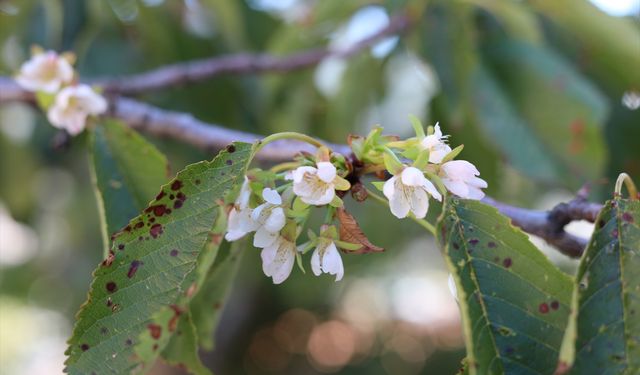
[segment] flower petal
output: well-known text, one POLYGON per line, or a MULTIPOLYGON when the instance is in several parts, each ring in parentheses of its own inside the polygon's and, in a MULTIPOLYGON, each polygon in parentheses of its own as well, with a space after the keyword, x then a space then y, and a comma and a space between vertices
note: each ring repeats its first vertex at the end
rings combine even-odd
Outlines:
POLYGON ((421 219, 425 217, 427 213, 429 205, 427 192, 422 189, 414 189, 410 197, 410 203, 409 201, 410 208, 416 218, 421 219))
POLYGON ((263 199, 267 202, 272 204, 275 205, 280 205, 282 204, 282 200, 279 193, 276 190, 268 188, 264 188, 262 192, 263 199))
POLYGON ((405 218, 408 214, 410 210, 410 205, 404 194, 400 193, 396 193, 389 201, 391 213, 398 218, 405 218))
POLYGON ((422 187, 432 196, 437 200, 439 201, 443 200, 441 195, 431 181, 427 179, 425 179, 423 184, 422 187))
POLYGON ((383 194, 390 200, 394 197, 395 193, 395 183, 398 178, 397 176, 393 176, 383 184, 383 194))
POLYGON ((407 167, 402 171, 401 175, 402 183, 408 186, 422 186, 426 179, 423 172, 418 169, 414 167, 407 167))
POLYGON ((335 281, 339 281, 343 278, 344 274, 344 269, 342 260, 340 254, 338 250, 332 241, 327 247, 324 252, 324 256, 322 258, 322 272, 328 273, 332 275, 336 275, 335 281))
POLYGON ((331 183, 336 176, 336 168, 332 163, 328 162, 320 162, 316 164, 318 168, 317 173, 318 178, 323 181, 327 183, 331 183))
POLYGON ((264 224, 265 229, 271 232, 279 232, 284 226, 286 222, 286 219, 284 211, 282 207, 276 207, 271 210, 271 213, 268 217, 264 224))
POLYGON ((264 248, 272 245, 277 240, 279 236, 279 232, 271 232, 267 230, 263 227, 260 227, 256 232, 254 236, 253 245, 259 248, 264 248))
POLYGON ((319 276, 322 272, 321 266, 320 261, 321 263, 320 256, 320 250, 318 245, 314 251, 311 258, 311 269, 315 276, 319 276))

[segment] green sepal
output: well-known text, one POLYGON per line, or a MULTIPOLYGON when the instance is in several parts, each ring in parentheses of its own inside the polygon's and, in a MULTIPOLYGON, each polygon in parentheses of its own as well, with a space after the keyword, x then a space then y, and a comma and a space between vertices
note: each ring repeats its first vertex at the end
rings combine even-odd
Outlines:
POLYGON ((355 251, 359 250, 363 248, 363 244, 356 244, 344 241, 338 240, 334 240, 334 242, 338 247, 343 249, 347 251, 355 251))
POLYGON ((335 195, 333 199, 329 204, 330 206, 338 208, 343 207, 343 203, 342 199, 335 195))
POLYGON ((370 183, 378 190, 381 191, 383 191, 383 188, 386 181, 374 181, 370 183))
POLYGON ((422 171, 426 168, 429 162, 429 154, 430 154, 428 149, 424 149, 419 152, 419 153, 412 166, 422 171))
POLYGON ((443 164, 454 159, 460 154, 464 147, 464 146, 465 145, 461 144, 448 153, 442 160, 439 164, 443 164))
POLYGON ((385 167, 391 174, 395 175, 400 173, 404 167, 404 165, 400 162, 398 158, 391 155, 392 151, 387 149, 387 151, 383 154, 383 158, 385 167))
POLYGON ((345 191, 350 189, 351 188, 351 184, 345 179, 341 177, 337 176, 336 177, 334 181, 336 190, 345 191))
POLYGON ((35 95, 36 101, 39 107, 43 110, 47 110, 53 103, 55 99, 55 94, 51 93, 47 93, 42 91, 37 91, 35 95))
POLYGON ((424 138, 425 136, 424 130, 423 126, 421 122, 417 117, 413 115, 409 115, 409 119, 416 135, 416 137, 420 138, 424 138))
POLYGON ((301 273, 306 274, 306 272, 303 265, 302 261, 302 257, 300 252, 298 250, 296 253, 296 261, 298 268, 303 272, 301 273))

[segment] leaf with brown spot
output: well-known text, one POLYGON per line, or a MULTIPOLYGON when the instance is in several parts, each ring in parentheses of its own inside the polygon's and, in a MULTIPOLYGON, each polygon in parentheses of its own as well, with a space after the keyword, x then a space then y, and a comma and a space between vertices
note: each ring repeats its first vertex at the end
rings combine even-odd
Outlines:
POLYGON ((336 215, 340 223, 340 240, 343 241, 355 244, 360 244, 362 245, 358 250, 350 251, 352 253, 361 253, 380 252, 384 251, 384 248, 379 247, 371 243, 362 230, 354 217, 343 208, 337 208, 336 215))

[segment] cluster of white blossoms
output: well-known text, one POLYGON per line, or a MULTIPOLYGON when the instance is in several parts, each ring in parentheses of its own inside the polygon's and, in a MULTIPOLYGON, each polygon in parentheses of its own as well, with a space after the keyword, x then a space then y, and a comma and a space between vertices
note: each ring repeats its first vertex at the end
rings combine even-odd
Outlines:
POLYGON ((23 64, 15 79, 18 84, 25 89, 37 93, 39 104, 47 110, 47 118, 54 127, 66 130, 70 135, 77 135, 85 128, 88 117, 100 115, 107 110, 107 101, 89 86, 74 81, 73 56, 68 54, 59 55, 54 51, 34 50, 31 59, 23 64))
POLYGON ((341 243, 336 237, 335 227, 323 226, 319 237, 310 233, 310 241, 300 246, 296 246, 296 239, 300 233, 301 224, 306 218, 309 205, 326 206, 336 202, 336 190, 348 190, 351 186, 345 179, 337 175, 336 167, 331 162, 321 161, 314 166, 301 166, 283 175, 281 179, 287 182, 279 189, 285 192, 281 195, 276 188, 263 187, 257 182, 253 188, 250 179, 246 177, 235 202, 229 213, 227 232, 224 238, 229 241, 235 241, 254 231, 253 246, 262 249, 261 256, 265 275, 270 276, 275 284, 281 283, 289 277, 297 258, 310 249, 315 248, 311 260, 312 271, 317 276, 323 273, 335 275, 337 281, 342 279, 344 272, 342 260, 335 242, 341 243))
MULTIPOLYGON (((417 136, 401 141, 394 137, 380 135, 382 128, 376 128, 366 137, 350 137, 350 144, 353 151, 353 159, 349 161, 340 155, 332 154, 325 146, 319 147, 316 157, 303 156, 294 161, 275 166, 270 172, 259 171, 246 177, 229 213, 226 240, 235 241, 253 232, 253 245, 261 249, 262 267, 265 274, 273 279, 274 284, 282 283, 290 276, 295 262, 302 268, 302 255, 313 249, 310 262, 313 273, 318 276, 324 273, 335 275, 336 282, 344 277, 344 268, 339 249, 346 251, 368 252, 383 250, 368 242, 350 214, 346 220, 340 192, 348 191, 353 187, 345 178, 349 176, 360 185, 357 190, 363 191, 361 178, 370 172, 381 178, 391 175, 385 182, 371 182, 386 195, 391 213, 398 218, 411 217, 419 221, 427 216, 430 197, 441 202, 447 191, 465 199, 481 199, 484 195, 481 189, 486 188, 488 183, 478 177, 480 172, 470 163, 463 160, 452 160, 462 151, 462 146, 452 149, 447 143, 448 136, 444 136, 438 124, 429 128, 427 135, 416 119, 412 119, 417 136), (297 240, 306 222, 311 207, 320 207, 328 210, 318 235, 309 229, 307 241, 298 246, 297 240), (339 234, 334 222, 336 218, 340 227, 339 234), (353 163, 358 163, 357 172, 353 163)), ((365 196, 351 192, 359 202, 374 193, 365 188, 365 196)))
POLYGON ((462 198, 479 200, 483 198, 484 194, 481 189, 487 187, 487 182, 478 177, 479 172, 474 165, 467 161, 461 160, 452 160, 462 149, 452 150, 447 143, 448 136, 443 136, 440 126, 436 124, 431 135, 423 136, 421 126, 416 131, 416 137, 405 141, 389 143, 390 148, 394 146, 407 149, 409 155, 415 155, 412 166, 401 162, 394 163, 397 159, 388 160, 389 172, 394 175, 383 184, 383 192, 389 201, 391 211, 393 215, 399 218, 405 218, 411 213, 416 218, 421 219, 426 216, 429 206, 429 196, 441 202, 442 196, 431 180, 436 180, 444 186, 450 192, 462 198))

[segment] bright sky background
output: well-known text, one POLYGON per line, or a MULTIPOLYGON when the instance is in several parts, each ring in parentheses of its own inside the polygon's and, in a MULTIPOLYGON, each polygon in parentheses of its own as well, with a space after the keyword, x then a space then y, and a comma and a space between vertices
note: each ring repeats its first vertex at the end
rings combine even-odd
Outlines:
POLYGON ((592 0, 590 1, 604 11, 612 15, 617 16, 622 16, 635 15, 637 16, 640 12, 640 0, 592 0))

